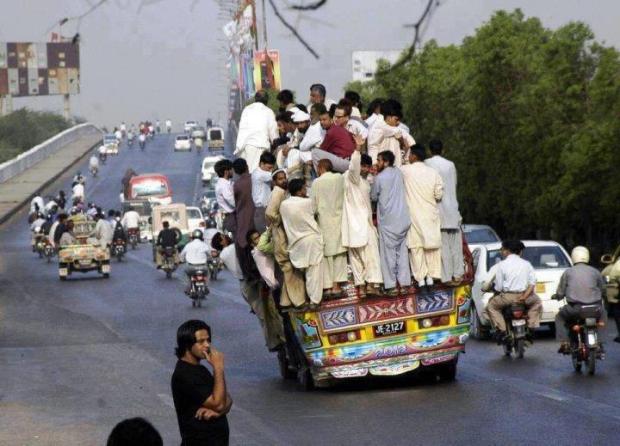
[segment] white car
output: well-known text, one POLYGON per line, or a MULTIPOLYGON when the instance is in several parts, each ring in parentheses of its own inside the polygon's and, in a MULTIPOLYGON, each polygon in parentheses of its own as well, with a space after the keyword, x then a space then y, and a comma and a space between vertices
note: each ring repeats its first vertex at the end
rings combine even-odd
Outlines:
POLYGON ((193 120, 188 120, 190 121, 185 121, 184 126, 184 131, 187 133, 191 133, 194 129, 194 128, 198 126, 198 122, 193 120))
POLYGON ((197 207, 188 207, 186 208, 187 212, 188 230, 189 228, 190 233, 196 229, 201 229, 200 223, 204 221, 203 215, 201 209, 197 207))
POLYGON ((117 155, 119 150, 119 142, 114 134, 106 134, 103 139, 102 145, 105 147, 105 153, 108 155, 117 155))
POLYGON ((207 186, 212 180, 212 179, 216 177, 216 173, 214 169, 214 165, 225 157, 221 156, 208 156, 203 159, 201 173, 202 171, 202 182, 203 186, 207 186))
MULTIPOLYGON (((541 323, 548 324, 553 324, 561 303, 550 297, 555 294, 561 276, 565 270, 572 266, 570 257, 564 248, 555 241, 523 241, 525 248, 522 257, 530 262, 535 270, 537 280, 535 291, 542 301, 543 309, 541 323)), ((493 296, 493 292, 483 292, 481 288, 484 282, 490 281, 494 276, 494 266, 502 260, 500 253, 501 243, 486 244, 476 245, 472 251, 476 273, 472 290, 473 303, 471 317, 470 334, 477 339, 484 338, 490 329, 490 323, 483 313, 489 300, 493 296)))
POLYGON ((493 243, 502 241, 494 230, 489 225, 467 224, 463 224, 462 229, 463 235, 470 249, 473 250, 475 246, 493 243))
POLYGON ((191 151, 191 140, 189 136, 187 135, 177 135, 175 139, 174 147, 174 151, 182 150, 186 150, 191 151))

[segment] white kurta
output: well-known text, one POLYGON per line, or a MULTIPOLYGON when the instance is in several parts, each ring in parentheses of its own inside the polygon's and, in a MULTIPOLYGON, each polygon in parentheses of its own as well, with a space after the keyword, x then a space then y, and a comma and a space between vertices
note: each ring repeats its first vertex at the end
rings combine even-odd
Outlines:
POLYGON ((370 198, 370 185, 367 180, 361 177, 361 153, 356 150, 352 155, 349 170, 343 174, 344 180, 344 194, 342 224, 342 245, 348 248, 350 262, 355 284, 360 286, 364 283, 383 283, 382 278, 377 231, 372 222, 372 210, 370 198))
POLYGON ((393 127, 387 124, 381 116, 378 116, 370 129, 367 141, 368 153, 373 158, 373 163, 377 163, 377 157, 380 152, 388 150, 392 152, 395 156, 395 160, 394 167, 400 167, 403 163, 400 144, 398 139, 402 136, 405 140, 407 147, 414 145, 415 141, 410 135, 397 127, 393 127))
POLYGON ((440 218, 438 204, 443 194, 443 182, 438 172, 420 161, 400 167, 403 174, 407 202, 412 224, 407 237, 407 245, 410 250, 410 260, 414 278, 420 283, 425 277, 441 278, 441 239, 440 218))
POLYGON ((459 207, 457 197, 457 173, 454 163, 438 155, 436 155, 424 161, 426 165, 435 169, 440 175, 443 181, 444 189, 443 195, 439 204, 439 210, 442 229, 456 229, 460 228, 462 218, 459 211, 459 207))

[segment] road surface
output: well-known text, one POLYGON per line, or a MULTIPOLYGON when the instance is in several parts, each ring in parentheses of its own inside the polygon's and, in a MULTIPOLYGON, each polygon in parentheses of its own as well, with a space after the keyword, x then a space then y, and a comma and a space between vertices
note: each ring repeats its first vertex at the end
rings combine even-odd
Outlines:
MULTIPOLYGON (((161 432, 166 445, 181 443, 168 382, 176 360, 174 353, 176 327, 189 318, 203 318, 213 327, 213 343, 226 354, 227 383, 235 403, 229 417, 232 445, 482 445, 617 444, 620 440, 620 345, 608 342, 608 356, 594 377, 574 374, 569 359, 556 354, 557 344, 543 332, 523 360, 504 358, 499 347, 490 342, 470 341, 460 363, 456 382, 441 383, 409 377, 348 382, 331 389, 305 393, 293 382, 284 382, 279 376, 276 357, 265 349, 258 323, 239 294, 238 283, 225 271, 211 286, 212 293, 203 308, 195 309, 184 295, 182 273, 169 280, 152 266, 150 245, 142 244, 137 251, 130 251, 122 265, 113 260, 111 278, 106 280, 93 273, 72 276, 67 282, 59 282, 55 263, 47 264, 30 252, 26 214, 22 212, 0 228, 0 445, 102 445, 111 429, 119 420, 140 415, 150 420, 161 432)), ((131 151, 123 147, 118 157, 110 157, 96 180, 87 175, 87 199, 107 208, 119 208, 120 179, 130 166, 140 173, 160 172, 170 176, 175 200, 194 205, 202 189, 198 176, 202 156, 194 152, 172 153, 173 135, 157 135, 142 153, 136 144, 131 151)), ((73 169, 49 188, 49 194, 68 188, 73 169)))

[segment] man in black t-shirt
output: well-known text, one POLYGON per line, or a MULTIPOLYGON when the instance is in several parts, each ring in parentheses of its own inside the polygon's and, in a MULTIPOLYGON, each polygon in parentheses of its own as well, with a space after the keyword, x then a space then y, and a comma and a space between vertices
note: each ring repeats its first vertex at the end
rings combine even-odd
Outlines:
POLYGON ((226 416, 232 405, 232 400, 227 392, 224 374, 224 358, 222 353, 211 347, 211 329, 205 322, 198 320, 189 320, 181 325, 177 331, 177 342, 176 355, 178 359, 171 381, 172 394, 182 439, 181 446, 227 446, 229 442, 229 428, 226 416), (203 358, 213 367, 213 374, 205 367, 199 363, 203 358))

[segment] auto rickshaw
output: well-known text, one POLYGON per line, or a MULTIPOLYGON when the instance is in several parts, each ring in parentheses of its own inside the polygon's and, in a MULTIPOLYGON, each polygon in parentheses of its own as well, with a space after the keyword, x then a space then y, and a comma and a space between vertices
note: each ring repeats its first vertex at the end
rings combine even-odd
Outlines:
POLYGON ((284 323, 287 340, 286 353, 278 356, 282 377, 292 379, 297 378, 305 389, 331 386, 336 380, 372 376, 394 376, 417 370, 433 371, 441 380, 453 380, 456 376, 459 353, 464 352, 466 342, 469 336, 471 289, 473 278, 473 263, 468 248, 464 245, 467 266, 465 278, 458 286, 411 287, 396 297, 386 295, 360 298, 351 280, 346 286, 342 297, 335 300, 324 300, 316 311, 292 310, 284 313, 284 323))
POLYGON ((189 242, 190 232, 188 224, 187 209, 185 204, 181 203, 174 203, 172 204, 152 207, 152 234, 153 256, 153 261, 160 265, 157 254, 157 248, 156 244, 159 233, 163 228, 163 222, 168 221, 171 229, 176 229, 179 233, 179 242, 176 247, 180 250, 189 242))
POLYGON ((77 244, 68 246, 61 246, 58 253, 59 265, 59 276, 60 280, 65 280, 74 272, 78 272, 85 273, 91 271, 96 271, 104 276, 104 278, 109 278, 111 269, 110 262, 110 253, 108 248, 99 245, 97 241, 90 236, 94 231, 96 223, 83 215, 76 215, 68 218, 74 223, 73 234, 77 240, 77 244))

